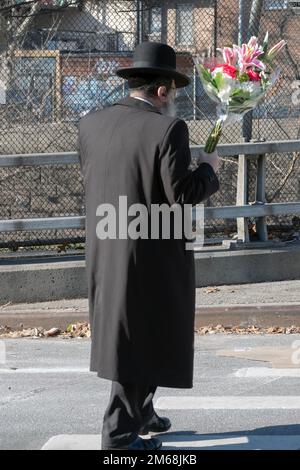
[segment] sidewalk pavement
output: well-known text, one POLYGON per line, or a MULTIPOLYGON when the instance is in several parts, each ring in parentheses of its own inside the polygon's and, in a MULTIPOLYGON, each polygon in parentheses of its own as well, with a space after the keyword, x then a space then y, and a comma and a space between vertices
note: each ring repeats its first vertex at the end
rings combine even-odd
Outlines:
MULTIPOLYGON (((246 284, 214 286, 196 288, 196 327, 205 326, 210 324, 235 325, 243 326, 256 324, 262 326, 281 326, 300 325, 300 280, 288 280, 290 281, 269 282, 246 284)), ((29 303, 15 303, 9 302, 0 304, 0 325, 6 325, 13 328, 32 327, 57 328, 65 329, 68 324, 88 321, 88 298, 64 299, 45 302, 29 303)))

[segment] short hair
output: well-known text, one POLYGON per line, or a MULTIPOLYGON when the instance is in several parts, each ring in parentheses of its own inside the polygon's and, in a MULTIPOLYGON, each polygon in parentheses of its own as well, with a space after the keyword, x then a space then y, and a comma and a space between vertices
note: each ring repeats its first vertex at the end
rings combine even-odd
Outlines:
POLYGON ((129 77, 128 80, 128 86, 130 91, 142 91, 146 96, 151 97, 155 96, 157 89, 161 86, 165 86, 167 90, 167 94, 171 90, 172 84, 172 78, 168 77, 155 75, 151 74, 138 74, 140 75, 129 77))

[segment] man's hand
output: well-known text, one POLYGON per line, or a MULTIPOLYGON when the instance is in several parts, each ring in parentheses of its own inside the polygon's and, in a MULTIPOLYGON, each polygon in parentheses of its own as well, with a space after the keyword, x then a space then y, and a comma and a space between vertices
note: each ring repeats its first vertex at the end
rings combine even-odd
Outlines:
POLYGON ((202 151, 201 149, 200 154, 197 159, 197 164, 199 165, 202 163, 209 163, 213 168, 216 174, 217 170, 218 172, 219 166, 220 158, 216 149, 213 153, 206 153, 203 149, 202 151))

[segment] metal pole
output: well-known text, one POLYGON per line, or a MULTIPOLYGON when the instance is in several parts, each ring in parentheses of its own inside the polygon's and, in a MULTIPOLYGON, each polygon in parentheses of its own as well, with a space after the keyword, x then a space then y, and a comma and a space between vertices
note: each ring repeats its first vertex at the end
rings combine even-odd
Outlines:
POLYGON ((214 7, 214 55, 216 58, 217 52, 217 39, 218 26, 217 21, 218 15, 217 0, 215 0, 214 7))
MULTIPOLYGON (((239 10, 238 33, 238 44, 241 46, 242 43, 246 42, 247 29, 246 12, 247 14, 246 5, 246 0, 239 0, 239 10)), ((242 128, 242 135, 246 142, 251 141, 252 131, 252 116, 249 116, 250 112, 243 117, 242 128)))
POLYGON ((262 12, 263 6, 263 1, 265 0, 252 0, 252 7, 250 13, 249 26, 248 30, 249 32, 249 36, 258 36, 260 25, 260 20, 262 12))
POLYGON ((195 122, 196 118, 196 99, 197 101, 196 91, 197 81, 196 83, 197 78, 196 67, 194 64, 193 69, 193 119, 195 122))
MULTIPOLYGON (((263 6, 263 0, 252 0, 249 22, 248 27, 248 37, 254 36, 258 36, 259 32, 260 22, 263 6)), ((253 119, 253 111, 249 111, 244 117, 243 122, 243 135, 246 141, 250 141, 252 137, 253 119)))
POLYGON ((167 43, 168 41, 168 23, 167 25, 168 19, 168 3, 166 2, 162 2, 161 7, 161 16, 162 14, 161 21, 161 42, 163 43, 167 43))
POLYGON ((142 0, 137 0, 136 4, 137 8, 136 7, 137 17, 136 19, 137 23, 137 42, 138 44, 142 42, 143 41, 143 37, 142 18, 142 0))
POLYGON ((241 45, 246 39, 246 0, 239 0, 239 10, 238 29, 238 44, 241 45))

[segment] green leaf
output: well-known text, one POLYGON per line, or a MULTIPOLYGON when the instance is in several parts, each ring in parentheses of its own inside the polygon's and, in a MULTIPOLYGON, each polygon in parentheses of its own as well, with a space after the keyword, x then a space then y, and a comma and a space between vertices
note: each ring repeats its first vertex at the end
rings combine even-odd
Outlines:
POLYGON ((236 105, 237 104, 243 104, 246 100, 250 99, 250 92, 246 90, 238 89, 236 89, 231 93, 230 98, 230 104, 236 105))
POLYGON ((245 73, 238 73, 238 78, 240 82, 245 82, 250 81, 250 79, 248 75, 244 72, 245 73))
POLYGON ((223 76, 221 72, 217 72, 213 80, 215 85, 218 90, 220 90, 221 87, 223 82, 223 76))
POLYGON ((201 74, 203 79, 208 82, 211 83, 212 83, 213 78, 212 77, 211 72, 202 65, 199 66, 200 74, 201 74))
MULTIPOLYGON (((263 43, 263 47, 264 55, 266 54, 268 48, 269 40, 269 34, 267 30, 263 43)), ((261 59, 262 55, 261 57, 260 55, 260 61, 261 59)))
POLYGON ((230 96, 236 98, 234 97, 240 98, 238 97, 243 97, 247 99, 250 97, 250 92, 248 90, 244 90, 240 88, 237 88, 233 90, 230 96))

